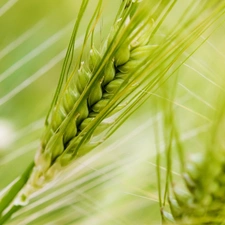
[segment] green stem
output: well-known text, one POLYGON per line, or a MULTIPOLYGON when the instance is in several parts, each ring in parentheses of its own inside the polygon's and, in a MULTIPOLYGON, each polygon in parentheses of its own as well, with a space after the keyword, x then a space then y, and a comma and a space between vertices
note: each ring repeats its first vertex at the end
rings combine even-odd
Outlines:
POLYGON ((12 215, 13 214, 21 208, 23 206, 18 205, 18 206, 13 205, 11 209, 3 216, 0 218, 0 225, 4 224, 12 215))
POLYGON ((19 207, 20 206, 13 206, 10 210, 6 215, 2 216, 2 212, 7 208, 19 192, 24 186, 29 178, 29 177, 34 165, 34 163, 32 162, 25 171, 20 177, 6 193, 2 198, 0 201, 0 216, 1 214, 0 220, 0 224, 4 224, 1 222, 4 221, 7 219, 14 213, 15 209, 19 207))

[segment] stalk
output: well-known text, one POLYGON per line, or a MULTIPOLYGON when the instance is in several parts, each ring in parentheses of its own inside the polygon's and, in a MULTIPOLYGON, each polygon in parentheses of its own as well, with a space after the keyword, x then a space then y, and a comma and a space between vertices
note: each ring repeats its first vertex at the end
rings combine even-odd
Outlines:
POLYGON ((0 218, 0 225, 5 223, 8 219, 10 219, 12 215, 22 207, 23 206, 17 205, 19 206, 13 205, 7 213, 0 218))
POLYGON ((0 216, 1 214, 0 224, 8 218, 10 217, 13 212, 17 211, 20 207, 18 206, 13 205, 9 212, 4 215, 3 213, 6 208, 11 204, 14 199, 18 194, 27 182, 32 171, 34 165, 33 161, 27 168, 24 172, 19 178, 6 193, 1 199, 0 204, 0 216))

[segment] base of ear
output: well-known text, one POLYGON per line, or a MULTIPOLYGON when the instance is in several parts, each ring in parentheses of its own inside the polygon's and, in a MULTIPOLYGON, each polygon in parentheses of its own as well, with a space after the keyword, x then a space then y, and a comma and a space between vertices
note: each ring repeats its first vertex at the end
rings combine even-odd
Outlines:
POLYGON ((13 204, 19 206, 17 205, 23 206, 28 204, 30 199, 34 193, 35 193, 40 190, 45 186, 55 179, 56 176, 59 175, 60 171, 62 171, 62 168, 60 164, 56 162, 43 174, 42 171, 39 170, 38 167, 35 166, 32 171, 29 179, 23 188, 19 193, 15 199, 13 204))

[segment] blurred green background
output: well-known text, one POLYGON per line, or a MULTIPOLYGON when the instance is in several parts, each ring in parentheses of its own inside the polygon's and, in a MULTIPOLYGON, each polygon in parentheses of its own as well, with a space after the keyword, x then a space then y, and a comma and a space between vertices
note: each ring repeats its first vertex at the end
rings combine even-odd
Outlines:
MULTIPOLYGON (((18 213, 8 224, 83 224, 111 224, 160 224, 160 216, 157 192, 157 181, 155 161, 156 149, 154 133, 156 121, 160 124, 163 118, 161 110, 170 100, 175 107, 175 117, 185 152, 189 153, 204 150, 207 145, 207 138, 210 134, 208 128, 214 118, 214 113, 219 106, 218 99, 219 93, 224 90, 224 58, 225 46, 223 38, 225 34, 224 24, 217 29, 195 54, 190 57, 174 76, 177 78, 177 84, 173 85, 176 79, 172 79, 163 86, 139 109, 134 113, 112 137, 90 154, 68 169, 52 188, 32 200, 31 204, 18 213), (177 88, 175 97, 165 96, 161 90, 177 88)), ((49 108, 58 80, 63 60, 80 4, 80 0, 31 0, 7 1, 0 0, 0 182, 1 190, 15 178, 22 173, 32 159, 36 150, 39 146, 39 138, 43 130, 44 118, 49 108)), ((101 43, 110 28, 119 5, 120 1, 104 0, 103 14, 95 41, 101 43)), ((174 10, 170 14, 162 32, 172 26, 172 21, 176 22, 177 14, 183 6, 185 1, 179 1, 174 10)), ((85 25, 89 20, 97 0, 91 0, 78 34, 80 38, 86 29, 85 25)), ((177 156, 174 152, 174 160, 175 168, 178 168, 177 156)), ((158 143, 163 153, 164 140, 162 139, 158 143)), ((199 41, 203 41, 207 34, 200 37, 199 41)), ((162 165, 165 158, 162 152, 162 165)), ((176 172, 179 180, 179 171, 176 172)), ((161 171, 165 173, 165 167, 161 171)))

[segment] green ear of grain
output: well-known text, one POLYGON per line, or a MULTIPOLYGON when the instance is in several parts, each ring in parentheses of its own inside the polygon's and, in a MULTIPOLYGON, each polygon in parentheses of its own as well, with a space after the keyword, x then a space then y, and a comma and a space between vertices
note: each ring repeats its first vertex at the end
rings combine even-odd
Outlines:
POLYGON ((218 225, 223 224, 225 220, 224 211, 225 213, 225 149, 223 144, 223 136, 220 135, 224 133, 224 107, 219 106, 217 109, 214 123, 208 131, 207 136, 209 145, 205 147, 205 151, 196 154, 192 154, 192 160, 187 161, 183 174, 183 179, 188 195, 184 196, 184 194, 177 191, 176 188, 173 188, 173 198, 171 195, 169 202, 172 214, 177 224, 184 223, 188 225, 196 224, 203 225, 209 225, 207 224, 218 225))
POLYGON ((142 8, 137 16, 138 21, 129 28, 131 19, 129 13, 139 5, 136 3, 130 3, 128 8, 124 8, 123 16, 119 21, 116 21, 115 25, 106 43, 112 51, 110 54, 106 52, 100 52, 92 45, 89 54, 89 58, 87 62, 82 62, 78 69, 72 74, 60 95, 51 113, 51 119, 43 136, 41 148, 38 152, 35 158, 35 167, 29 180, 22 194, 22 199, 43 186, 54 178, 60 170, 59 168, 66 166, 73 160, 79 156, 84 155, 101 142, 96 142, 94 145, 89 142, 90 134, 96 130, 95 134, 104 132, 104 126, 108 127, 113 125, 113 123, 103 123, 99 128, 97 123, 101 123, 105 117, 100 115, 105 108, 115 107, 114 113, 122 110, 121 106, 114 106, 113 99, 115 95, 119 92, 124 84, 127 85, 133 73, 148 55, 144 50, 139 56, 139 60, 136 59, 139 47, 149 49, 148 42, 148 38, 151 32, 152 24, 148 22, 148 17, 142 21, 142 8), (110 58, 106 61, 103 61, 103 55, 110 58), (95 124, 96 117, 98 117, 98 122, 95 124), (93 124, 90 128, 89 124, 93 124))

